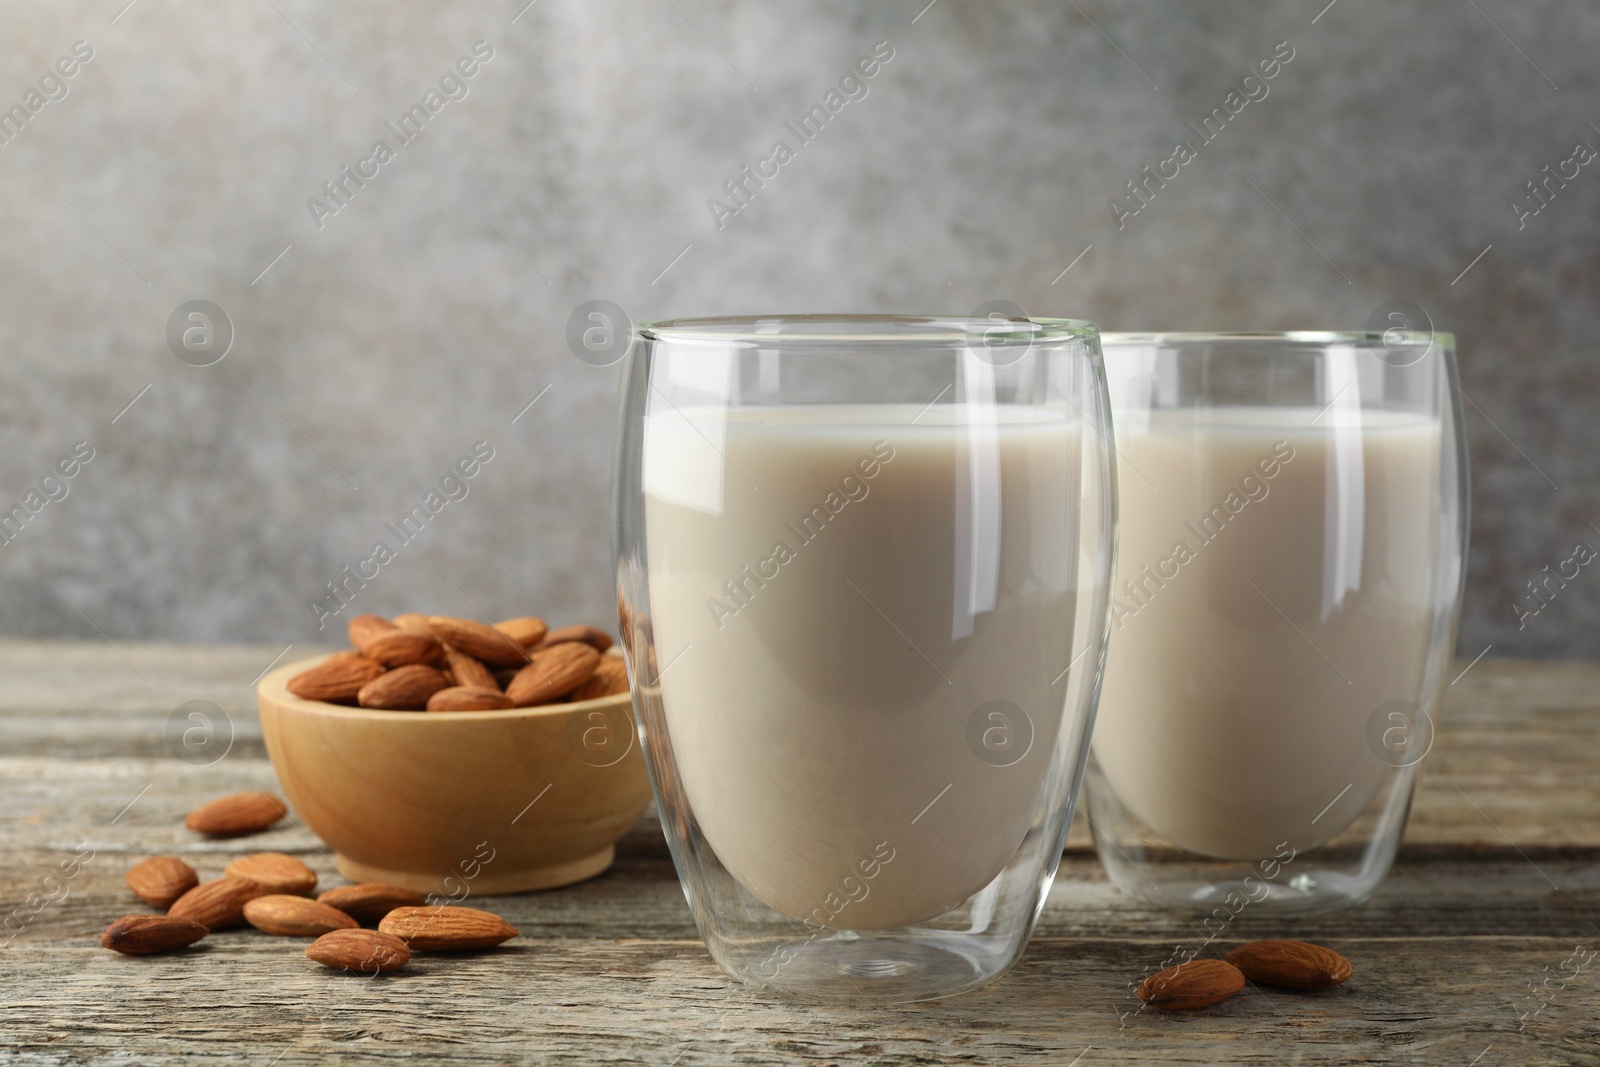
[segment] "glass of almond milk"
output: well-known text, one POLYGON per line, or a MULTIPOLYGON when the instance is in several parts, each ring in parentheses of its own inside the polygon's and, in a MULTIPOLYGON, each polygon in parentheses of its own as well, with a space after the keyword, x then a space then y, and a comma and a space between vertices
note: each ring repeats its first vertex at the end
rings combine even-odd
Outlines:
POLYGON ((1321 910, 1356 903, 1374 890, 1392 863, 1406 821, 1419 762, 1430 747, 1455 640, 1466 551, 1468 492, 1452 337, 1446 334, 1393 330, 1383 333, 1104 335, 1118 451, 1119 542, 1107 663, 1088 777, 1087 809, 1101 858, 1117 887, 1202 916, 1207 939, 1217 937, 1236 915, 1321 910))
POLYGON ((944 997, 991 981, 1019 959, 1056 869, 1086 755, 1107 620, 1114 500, 1107 400, 1095 326, 1072 320, 840 317, 675 320, 642 326, 625 366, 617 463, 619 613, 641 731, 661 818, 686 895, 713 958, 741 981, 805 996, 888 1002, 944 997))

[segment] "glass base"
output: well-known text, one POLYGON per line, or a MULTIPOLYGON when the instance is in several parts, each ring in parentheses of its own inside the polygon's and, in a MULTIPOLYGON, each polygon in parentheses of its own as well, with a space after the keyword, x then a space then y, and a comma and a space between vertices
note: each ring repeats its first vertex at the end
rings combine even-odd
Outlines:
POLYGON ((1336 910, 1360 903, 1370 895, 1382 879, 1382 871, 1367 876, 1313 866, 1277 882, 1255 881, 1246 888, 1237 873, 1206 872, 1198 865, 1148 864, 1140 870, 1113 857, 1106 864, 1111 883, 1119 889, 1167 908, 1210 917, 1225 909, 1228 915, 1308 914, 1336 910))
POLYGON ((737 959, 719 958, 718 962, 737 979, 758 988, 815 1001, 890 1004, 940 999, 972 990, 1002 975, 1016 959, 997 959, 979 937, 950 931, 917 930, 893 936, 845 930, 795 946, 781 946, 774 952, 740 954, 737 959))

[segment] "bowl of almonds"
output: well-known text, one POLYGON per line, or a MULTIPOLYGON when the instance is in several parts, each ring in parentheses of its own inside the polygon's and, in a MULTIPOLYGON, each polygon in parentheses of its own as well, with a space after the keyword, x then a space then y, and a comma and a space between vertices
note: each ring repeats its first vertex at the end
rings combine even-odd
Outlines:
POLYGON ((265 743, 283 790, 304 823, 334 849, 336 866, 355 883, 379 882, 454 899, 555 887, 592 877, 611 866, 615 841, 637 820, 650 801, 650 786, 636 736, 624 662, 608 634, 587 625, 552 629, 532 615, 491 624, 459 617, 410 614, 389 619, 361 614, 348 623, 352 649, 278 668, 261 679, 257 696, 265 743))

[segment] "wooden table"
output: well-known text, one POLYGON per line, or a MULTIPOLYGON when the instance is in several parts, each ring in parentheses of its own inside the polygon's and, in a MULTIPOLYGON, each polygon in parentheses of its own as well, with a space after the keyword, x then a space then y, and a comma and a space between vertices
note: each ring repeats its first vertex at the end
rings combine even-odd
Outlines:
POLYGON ((180 955, 128 959, 100 948, 97 936, 113 918, 145 909, 122 886, 126 867, 152 853, 177 853, 211 877, 234 855, 273 848, 302 856, 329 886, 343 884, 317 842, 294 824, 236 842, 201 842, 180 823, 201 799, 250 787, 276 789, 255 716, 252 683, 278 648, 0 642, 0 902, 11 915, 74 853, 91 856, 0 952, 0 1064, 189 1062, 292 1065, 412 1059, 423 1063, 592 1062, 679 1065, 805 1061, 845 1063, 1257 1063, 1600 1064, 1600 957, 1571 976, 1574 948, 1600 949, 1600 665, 1483 660, 1453 686, 1395 870, 1371 901, 1351 911, 1290 922, 1238 918, 1230 931, 1240 940, 1287 935, 1330 944, 1354 961, 1355 977, 1339 990, 1313 996, 1251 990, 1205 1013, 1134 1013, 1133 985, 1182 942, 1197 940, 1183 917, 1153 911, 1109 887, 1078 827, 1024 961, 985 989, 943 1002, 886 1010, 802 1006, 736 986, 713 965, 699 940, 656 823, 649 816, 624 839, 610 873, 568 889, 489 900, 523 935, 491 954, 417 958, 403 975, 376 981, 346 977, 307 962, 302 943, 247 931, 219 934, 180 955), (172 756, 164 735, 172 711, 189 700, 210 700, 227 711, 235 735, 226 759, 194 767, 172 756))

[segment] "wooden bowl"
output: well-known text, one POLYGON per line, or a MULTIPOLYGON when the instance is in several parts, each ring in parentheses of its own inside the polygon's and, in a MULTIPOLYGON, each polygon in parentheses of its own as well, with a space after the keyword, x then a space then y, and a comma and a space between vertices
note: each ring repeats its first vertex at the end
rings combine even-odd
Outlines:
POLYGON ((266 747, 286 796, 303 822, 334 849, 337 869, 354 882, 382 882, 448 897, 512 893, 570 884, 599 874, 613 863, 615 841, 637 820, 650 801, 650 787, 634 729, 630 697, 624 694, 583 702, 513 710, 437 713, 370 710, 301 699, 286 691, 287 680, 322 661, 320 657, 279 668, 264 677, 258 687, 258 704, 266 747))

